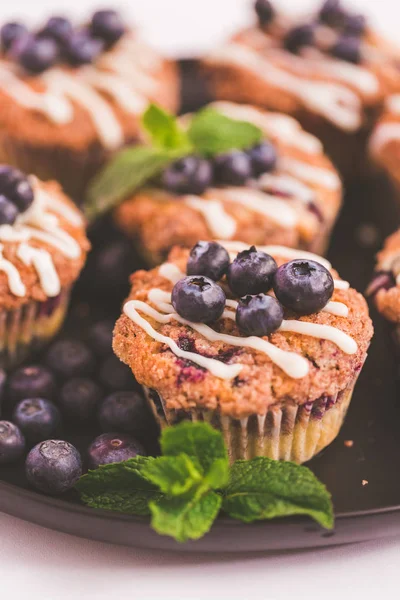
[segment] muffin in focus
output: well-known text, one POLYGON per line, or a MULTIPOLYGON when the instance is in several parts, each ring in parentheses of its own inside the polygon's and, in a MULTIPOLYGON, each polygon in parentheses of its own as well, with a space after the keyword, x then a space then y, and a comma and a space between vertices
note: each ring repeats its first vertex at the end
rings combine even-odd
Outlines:
POLYGON ((167 262, 150 271, 138 271, 131 276, 132 290, 114 330, 113 348, 118 357, 129 366, 138 382, 143 385, 154 414, 162 426, 186 420, 204 420, 223 432, 231 460, 262 455, 277 459, 305 462, 329 444, 337 435, 344 419, 356 380, 362 368, 373 331, 365 300, 333 271, 328 261, 314 254, 278 246, 251 248, 240 242, 200 242, 191 250, 174 248, 167 262))
MULTIPOLYGON (((165 260, 173 246, 178 245, 190 248, 200 239, 240 240, 248 244, 277 244, 299 248, 323 254, 328 246, 331 231, 341 206, 342 188, 340 179, 317 139, 303 130, 293 118, 282 114, 266 112, 253 107, 226 102, 219 102, 209 105, 194 115, 185 115, 179 122, 186 127, 207 115, 220 115, 233 129, 248 124, 259 129, 260 141, 240 150, 234 147, 212 156, 202 156, 193 152, 169 165, 157 179, 148 182, 115 208, 113 215, 117 226, 133 241, 139 253, 149 265, 155 265, 165 260)), ((224 120, 214 135, 225 134, 224 120)))
POLYGON ((79 210, 62 192, 57 182, 40 182, 35 176, 26 176, 11 166, 0 165, 0 366, 11 368, 54 337, 62 325, 68 307, 70 292, 84 265, 89 245, 85 232, 85 222, 79 210))
POLYGON ((106 10, 95 12, 89 23, 79 27, 74 27, 68 19, 53 16, 39 31, 31 32, 21 23, 5 23, 0 32, 1 49, 0 72, 0 161, 9 163, 44 180, 54 179, 59 181, 68 194, 79 202, 89 180, 116 150, 139 138, 139 118, 150 101, 156 101, 172 110, 177 109, 179 92, 177 73, 174 64, 162 58, 139 39, 137 33, 129 28, 115 11, 106 10))
POLYGON ((316 14, 294 19, 291 15, 280 13, 278 4, 265 0, 257 0, 254 5, 259 23, 238 33, 229 41, 206 56, 203 62, 211 93, 218 99, 249 103, 292 115, 308 130, 321 139, 328 153, 345 176, 353 177, 364 167, 366 140, 379 114, 385 96, 400 91, 399 48, 378 36, 362 14, 356 14, 347 9, 339 0, 325 0, 316 14))

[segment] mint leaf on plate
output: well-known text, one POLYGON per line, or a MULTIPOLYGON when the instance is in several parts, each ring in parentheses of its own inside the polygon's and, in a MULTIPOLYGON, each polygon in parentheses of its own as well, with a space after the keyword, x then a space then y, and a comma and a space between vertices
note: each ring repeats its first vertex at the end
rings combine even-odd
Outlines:
POLYGON ((155 147, 163 150, 176 149, 182 150, 188 153, 191 151, 191 144, 187 134, 180 125, 177 117, 167 112, 157 105, 151 104, 142 117, 142 125, 149 135, 151 144, 155 147))
POLYGON ((178 156, 174 152, 146 146, 131 146, 116 154, 106 166, 91 182, 88 189, 85 207, 85 212, 89 221, 109 210, 157 175, 161 173, 164 168, 178 156))
POLYGON ((159 457, 147 463, 143 470, 144 476, 150 481, 159 487, 161 491, 168 495, 175 496, 185 494, 195 487, 197 488, 203 479, 203 475, 191 458, 185 454, 181 454, 173 457, 165 456, 159 457))
POLYGON ((220 476, 224 479, 223 470, 227 473, 229 468, 228 457, 222 434, 206 423, 199 422, 195 423, 189 422, 182 422, 181 424, 164 429, 161 434, 160 443, 163 455, 168 456, 175 456, 184 453, 191 457, 195 457, 203 469, 206 475, 212 467, 216 468, 213 463, 219 459, 220 476))
POLYGON ((162 495, 158 487, 143 476, 143 468, 154 459, 139 456, 123 462, 101 466, 97 469, 89 472, 81 477, 76 486, 83 502, 93 508, 111 510, 127 514, 146 515, 150 513, 149 506, 149 501, 161 499, 162 495))
POLYGON ((191 122, 187 133, 190 140, 198 153, 209 155, 214 155, 235 149, 239 150, 249 148, 260 142, 263 138, 263 134, 260 128, 249 122, 232 119, 222 114, 215 109, 210 107, 206 107, 194 115, 191 122))
POLYGON ((189 498, 182 496, 170 498, 163 498, 157 501, 150 502, 150 508, 152 516, 152 526, 159 534, 172 536, 177 542, 184 542, 190 539, 195 540, 200 538, 209 531, 220 510, 222 500, 220 495, 214 492, 209 492, 204 494, 198 494, 189 498))
POLYGON ((331 529, 334 523, 333 510, 330 494, 325 487, 308 468, 291 462, 282 462, 263 457, 258 457, 249 461, 239 460, 232 465, 228 484, 224 491, 223 510, 231 516, 246 522, 292 515, 308 515, 318 522, 323 527, 331 529))

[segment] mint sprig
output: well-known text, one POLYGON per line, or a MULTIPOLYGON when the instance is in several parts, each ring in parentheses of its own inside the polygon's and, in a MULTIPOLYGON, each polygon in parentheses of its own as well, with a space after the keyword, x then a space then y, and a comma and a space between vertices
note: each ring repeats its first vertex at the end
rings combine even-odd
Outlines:
POLYGON ((89 221, 113 208, 140 188, 159 176, 170 163, 189 154, 196 154, 209 157, 234 149, 246 149, 262 140, 262 131, 252 123, 231 119, 210 107, 204 108, 193 116, 188 128, 183 127, 177 117, 167 112, 155 104, 151 104, 142 116, 141 125, 147 138, 147 145, 135 145, 127 147, 116 154, 104 168, 93 178, 88 187, 84 208, 89 221))
POLYGON ((124 462, 102 466, 81 477, 77 485, 82 501, 92 507, 139 515, 151 514, 151 526, 162 535, 169 535, 179 542, 198 539, 208 532, 221 510, 233 518, 248 522, 292 515, 308 515, 325 528, 332 529, 334 520, 331 496, 325 487, 307 467, 288 462, 259 457, 248 461, 238 460, 230 468, 222 435, 207 424, 186 422, 163 430, 160 441, 163 457, 137 457, 124 462))

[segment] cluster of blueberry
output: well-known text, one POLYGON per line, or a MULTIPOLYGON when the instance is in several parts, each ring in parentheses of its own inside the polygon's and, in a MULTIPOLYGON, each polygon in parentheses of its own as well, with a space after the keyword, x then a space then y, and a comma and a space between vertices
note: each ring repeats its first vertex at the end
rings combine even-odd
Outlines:
POLYGON ((26 211, 32 204, 34 197, 34 192, 27 178, 22 172, 15 168, 5 165, 0 165, 0 225, 13 225, 18 215, 26 211))
POLYGON ((104 50, 110 48, 121 38, 125 31, 125 27, 120 15, 115 10, 102 10, 94 13, 88 26, 76 29, 68 19, 58 16, 50 18, 42 29, 34 33, 30 32, 24 24, 17 22, 6 23, 0 30, 0 41, 3 52, 23 66, 28 71, 34 73, 40 73, 61 61, 76 66, 93 62, 104 50))
POLYGON ((275 147, 269 141, 264 141, 246 151, 234 150, 220 154, 209 160, 198 156, 187 156, 175 162, 165 169, 161 177, 161 182, 164 188, 173 193, 182 194, 200 194, 213 184, 238 186, 243 185, 251 179, 259 177, 261 174, 272 171, 275 167, 277 162, 277 155, 275 147))
MULTIPOLYGON (((304 46, 311 46, 315 44, 315 29, 317 24, 324 24, 336 30, 340 34, 337 40, 329 49, 329 53, 337 58, 357 64, 361 61, 361 52, 360 48, 361 38, 366 29, 366 20, 364 15, 347 12, 339 0, 325 0, 319 12, 317 21, 296 26, 288 32, 283 42, 286 49, 297 54, 304 46)), ((275 12, 270 0, 256 0, 255 7, 261 27, 268 26, 274 20, 275 12)))
POLYGON ((253 247, 239 253, 231 263, 227 250, 217 242, 201 242, 196 244, 191 251, 187 266, 187 276, 177 282, 172 290, 172 304, 178 314, 189 321, 196 322, 210 323, 221 317, 226 307, 226 296, 221 286, 215 283, 225 276, 230 289, 234 296, 240 298, 236 312, 236 324, 243 335, 267 336, 277 330, 281 325, 284 315, 284 307, 300 315, 308 315, 319 311, 327 304, 333 294, 334 284, 332 276, 325 267, 314 261, 303 259, 292 260, 278 267, 273 257, 253 247), (276 297, 267 294, 272 288, 276 297))
POLYGON ((86 463, 89 468, 96 468, 101 464, 117 462, 146 453, 144 446, 154 434, 154 424, 144 399, 138 392, 131 371, 113 355, 111 346, 113 323, 109 321, 100 321, 91 328, 87 343, 76 340, 59 340, 52 345, 45 356, 43 365, 35 365, 18 368, 8 378, 1 372, 0 385, 3 389, 3 413, 8 420, 0 420, 0 465, 20 460, 28 449, 25 465, 26 476, 31 485, 46 493, 55 494, 65 492, 73 486, 82 473, 86 463), (71 443, 62 438, 81 428, 85 431, 104 432, 96 437, 82 453, 71 443))

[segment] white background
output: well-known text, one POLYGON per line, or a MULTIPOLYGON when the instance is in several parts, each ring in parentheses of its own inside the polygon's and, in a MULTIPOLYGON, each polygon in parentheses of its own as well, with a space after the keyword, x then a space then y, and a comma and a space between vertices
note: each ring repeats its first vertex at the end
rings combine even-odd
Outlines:
MULTIPOLYGON (((238 599, 242 600, 321 599, 390 599, 399 597, 400 538, 298 553, 227 555, 199 555, 152 552, 101 544, 46 530, 0 513, 0 600, 75 600, 197 600, 238 599)), ((130 0, 126 3, 110 1, 106 4, 120 7, 141 27, 145 38, 171 56, 192 56, 208 49, 251 18, 248 0, 130 0)), ((36 21, 46 14, 69 13, 85 16, 91 8, 98 7, 101 0, 17 0, 7 2, 3 0, 0 5, 0 19, 19 17, 36 21)), ((400 33, 400 0, 353 0, 353 4, 369 14, 377 27, 396 40, 400 33)), ((292 10, 303 10, 319 3, 311 0, 275 0, 279 4, 292 10)))

